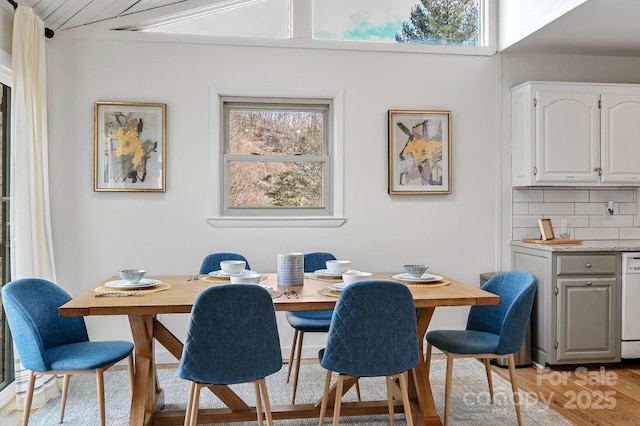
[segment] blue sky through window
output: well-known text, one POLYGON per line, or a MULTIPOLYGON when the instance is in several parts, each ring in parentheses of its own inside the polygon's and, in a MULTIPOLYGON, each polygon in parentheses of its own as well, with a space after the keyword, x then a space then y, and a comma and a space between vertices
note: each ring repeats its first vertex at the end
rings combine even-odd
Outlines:
POLYGON ((384 2, 367 0, 313 0, 313 33, 315 39, 377 41, 386 42, 395 42, 395 33, 401 31, 403 21, 409 21, 411 10, 415 5, 420 4, 420 0, 393 0, 384 2))

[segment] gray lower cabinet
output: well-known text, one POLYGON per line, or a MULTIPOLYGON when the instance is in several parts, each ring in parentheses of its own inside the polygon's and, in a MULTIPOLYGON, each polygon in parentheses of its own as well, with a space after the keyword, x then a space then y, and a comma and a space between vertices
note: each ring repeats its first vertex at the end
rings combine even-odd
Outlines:
POLYGON ((555 252, 543 249, 512 246, 512 269, 528 271, 534 274, 538 280, 538 286, 532 314, 531 326, 532 338, 532 357, 535 362, 541 365, 620 362, 620 337, 621 323, 620 312, 621 258, 619 252, 555 252))

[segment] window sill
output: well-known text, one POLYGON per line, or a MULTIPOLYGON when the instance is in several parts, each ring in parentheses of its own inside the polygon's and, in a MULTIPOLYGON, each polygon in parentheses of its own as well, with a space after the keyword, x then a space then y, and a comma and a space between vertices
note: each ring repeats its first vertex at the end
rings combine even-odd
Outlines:
POLYGON ((339 227, 346 222, 346 217, 245 217, 211 217, 206 220, 212 226, 218 228, 335 228, 339 227))

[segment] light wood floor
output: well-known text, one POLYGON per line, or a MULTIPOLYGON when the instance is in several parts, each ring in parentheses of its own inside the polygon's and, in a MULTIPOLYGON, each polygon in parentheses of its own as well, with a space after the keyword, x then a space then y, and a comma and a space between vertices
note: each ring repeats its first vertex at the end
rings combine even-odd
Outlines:
MULTIPOLYGON (((568 419, 579 425, 625 426, 640 425, 640 362, 623 362, 625 363, 609 366, 590 366, 585 371, 575 366, 551 369, 540 369, 535 367, 517 368, 517 373, 520 389, 539 401, 548 405, 568 419)), ((21 424, 22 412, 16 410, 15 400, 0 409, 3 426, 17 426, 21 424)), ((494 366, 494 371, 508 381, 508 369, 494 366)), ((455 393, 455 363, 453 388, 455 393)))
MULTIPOLYGON (((549 406, 578 425, 598 425, 609 426, 640 425, 640 361, 626 362, 620 364, 582 367, 578 366, 555 367, 551 370, 532 367, 517 369, 519 387, 540 401, 550 401, 549 406)), ((507 369, 493 366, 494 371, 508 380, 509 376, 507 369)), ((455 363, 454 365, 454 381, 455 379, 455 363)))

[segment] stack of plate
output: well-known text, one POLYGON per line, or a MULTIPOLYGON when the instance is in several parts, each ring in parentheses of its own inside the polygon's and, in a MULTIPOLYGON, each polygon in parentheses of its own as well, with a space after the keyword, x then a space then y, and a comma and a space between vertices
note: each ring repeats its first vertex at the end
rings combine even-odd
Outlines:
POLYGON ((299 286, 303 285, 304 275, 304 253, 278 253, 277 258, 277 282, 279 286, 299 286))

